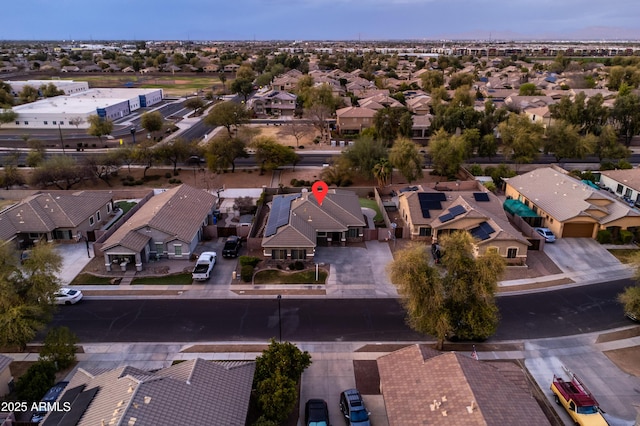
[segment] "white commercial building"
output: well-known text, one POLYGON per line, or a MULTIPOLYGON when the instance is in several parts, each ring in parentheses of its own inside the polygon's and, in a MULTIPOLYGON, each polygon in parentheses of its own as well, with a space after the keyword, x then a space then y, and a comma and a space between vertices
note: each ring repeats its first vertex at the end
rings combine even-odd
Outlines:
POLYGON ((79 128, 89 128, 88 117, 92 115, 97 115, 106 119, 115 120, 126 116, 137 109, 151 106, 163 100, 163 89, 106 88, 100 89, 92 89, 69 96, 60 96, 49 98, 26 104, 13 107, 18 116, 15 122, 5 124, 2 128, 36 128, 40 129, 55 128, 76 128, 70 121, 80 120, 79 128))
POLYGON ((66 96, 87 91, 89 90, 89 86, 88 82, 68 80, 28 80, 26 81, 5 81, 5 83, 10 84, 13 95, 16 96, 22 91, 25 86, 30 86, 38 90, 39 90, 42 85, 46 86, 50 84, 54 84, 58 90, 62 90, 66 96))

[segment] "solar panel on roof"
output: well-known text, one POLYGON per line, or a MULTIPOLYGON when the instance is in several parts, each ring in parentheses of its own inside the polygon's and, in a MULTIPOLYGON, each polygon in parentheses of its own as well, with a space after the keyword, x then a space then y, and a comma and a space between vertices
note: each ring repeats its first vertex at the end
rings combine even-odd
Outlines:
POLYGON ((430 218, 430 214, 429 209, 423 209, 421 210, 423 218, 430 218))
POLYGON ((488 194, 483 192, 475 192, 477 193, 473 193, 473 194, 475 201, 480 202, 486 202, 490 201, 488 194))
POLYGON ((489 235, 483 230, 478 226, 479 227, 473 228, 470 232, 470 233, 473 237, 481 240, 485 240, 489 238, 489 235))
POLYGON ((438 217, 438 219, 443 223, 451 220, 455 217, 449 213, 447 213, 445 214, 438 217))
POLYGON ((80 419, 85 413, 86 410, 100 388, 98 386, 87 391, 80 393, 71 406, 71 410, 65 413, 59 424, 70 425, 74 425, 78 423, 80 419))
POLYGON ((449 209, 449 213, 454 217, 456 217, 462 214, 466 213, 466 209, 462 206, 459 205, 455 206, 454 206, 449 209))
POLYGON ((430 200, 426 200, 420 205, 423 205, 430 210, 441 210, 442 208, 442 206, 440 201, 430 200))
POLYGON ((424 193, 420 193, 418 197, 423 196, 425 200, 436 201, 446 201, 446 196, 447 195, 442 192, 428 192, 424 193))
POLYGON ((479 226, 485 233, 490 234, 496 231, 486 222, 482 222, 479 226))
POLYGON ((265 235, 266 237, 274 235, 281 226, 288 224, 292 201, 300 197, 301 193, 292 195, 283 196, 274 198, 272 203, 271 210, 267 223, 265 231, 265 235))

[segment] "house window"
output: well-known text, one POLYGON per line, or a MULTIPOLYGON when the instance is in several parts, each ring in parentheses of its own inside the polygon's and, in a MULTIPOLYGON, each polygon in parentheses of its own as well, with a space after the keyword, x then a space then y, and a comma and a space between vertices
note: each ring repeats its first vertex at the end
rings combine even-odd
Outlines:
POLYGON ((616 190, 617 193, 621 194, 623 190, 623 186, 620 184, 618 184, 616 190))
POLYGON ((515 258, 517 255, 518 248, 508 248, 507 253, 507 258, 515 258))
POLYGON ((64 122, 62 121, 61 120, 59 124, 61 125, 64 125, 64 122))
POLYGON ((107 203, 106 207, 107 213, 111 213, 112 209, 111 207, 111 203, 107 203))
POLYGON ((348 233, 348 237, 351 238, 355 238, 359 237, 359 229, 357 228, 349 228, 348 233))
POLYGON ((48 125, 48 121, 44 121, 44 125, 48 125))
POLYGON ((182 245, 174 245, 174 252, 175 256, 182 256, 182 245))
POLYGON ((21 123, 18 121, 16 121, 15 124, 18 125, 21 123))
POLYGON ((58 123, 56 121, 52 121, 52 124, 55 125, 58 123))
POLYGON ((38 233, 29 233, 29 239, 33 240, 38 239, 40 238, 40 234, 38 233))
POLYGON ((90 226, 93 226, 95 222, 93 215, 90 217, 89 218, 89 222, 90 226))
POLYGON ((292 249, 291 252, 291 259, 294 260, 305 260, 306 258, 306 249, 292 249))
POLYGON ((24 124, 27 125, 30 123, 28 121, 24 121, 24 124))
POLYGON ((432 228, 428 227, 423 227, 419 228, 419 236, 424 237, 428 237, 432 235, 432 228))
POLYGON ((281 250, 277 249, 273 249, 272 252, 272 259, 275 260, 283 260, 287 259, 287 250, 285 249, 281 250))
POLYGON ((164 247, 163 243, 155 243, 156 248, 156 252, 158 256, 162 255, 164 252, 164 247))
POLYGON ((625 191, 625 196, 627 197, 631 197, 632 193, 632 190, 629 188, 628 187, 625 191))
POLYGON ((99 223, 101 220, 101 213, 102 212, 98 211, 96 213, 96 218, 99 223))
POLYGON ((327 233, 325 232, 317 232, 317 237, 326 237, 327 235, 327 233))

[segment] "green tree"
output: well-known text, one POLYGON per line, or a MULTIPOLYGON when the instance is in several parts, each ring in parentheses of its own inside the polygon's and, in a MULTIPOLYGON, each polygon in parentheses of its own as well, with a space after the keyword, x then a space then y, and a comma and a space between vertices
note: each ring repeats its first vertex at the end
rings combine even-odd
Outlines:
POLYGON ((398 137, 400 129, 400 123, 403 116, 408 112, 406 108, 386 107, 385 108, 378 110, 373 117, 373 122, 378 138, 385 142, 386 146, 390 146, 393 140, 398 137))
POLYGON ((207 146, 206 153, 207 163, 210 170, 216 172, 226 170, 230 165, 232 173, 235 172, 235 160, 239 158, 248 158, 249 156, 246 151, 246 145, 244 141, 238 138, 228 137, 229 136, 216 138, 207 146))
POLYGON ((623 139, 625 146, 629 147, 632 138, 640 132, 640 97, 634 93, 629 92, 625 92, 625 85, 623 84, 619 94, 614 102, 614 106, 611 112, 611 116, 618 131, 619 136, 623 139))
POLYGON ((153 167, 154 163, 158 157, 157 151, 153 148, 153 143, 150 141, 144 141, 133 148, 132 152, 132 156, 134 160, 144 165, 143 175, 143 179, 146 179, 146 174, 151 167, 153 167))
POLYGON ((432 160, 434 172, 440 176, 455 177, 459 171, 461 165, 465 161, 470 150, 469 144, 464 137, 457 135, 451 135, 441 128, 432 137, 430 143, 430 153, 432 160))
POLYGON ((231 86, 232 92, 240 94, 244 97, 244 101, 246 102, 249 94, 253 91, 253 82, 255 78, 255 74, 251 67, 247 66, 241 66, 238 70, 236 74, 236 78, 232 81, 231 86))
POLYGON ((70 366, 75 362, 76 358, 75 354, 77 350, 76 345, 78 341, 77 336, 66 327, 54 327, 49 330, 44 340, 44 344, 39 355, 39 360, 49 361, 53 362, 60 371, 70 366))
MULTIPOLYGON (((624 292, 618 295, 618 300, 623 306, 624 312, 632 314, 636 316, 636 318, 640 318, 640 287, 636 285, 637 286, 629 287, 625 288, 624 292)), ((639 270, 636 266, 635 277, 636 281, 638 280, 639 270)))
POLYGON ((97 115, 92 115, 88 117, 89 127, 87 131, 89 135, 98 137, 99 140, 102 144, 102 136, 111 134, 113 130, 113 123, 111 120, 102 118, 97 115))
POLYGON ((199 97, 191 97, 184 102, 184 107, 187 108, 192 109, 197 114, 198 110, 199 110, 205 106, 205 103, 203 99, 199 97))
POLYGON ((256 162, 260 165, 261 175, 266 171, 272 171, 285 164, 292 164, 297 161, 297 154, 291 149, 276 142, 275 139, 268 137, 257 137, 252 144, 256 151, 255 154, 256 162))
POLYGON ((12 90, 10 84, 6 83, 7 82, 0 81, 0 108, 11 108, 14 104, 14 98, 12 94, 12 90))
POLYGON ((549 108, 553 118, 557 120, 562 120, 579 128, 580 134, 584 135, 588 133, 599 134, 602 128, 606 124, 609 114, 609 109, 603 104, 604 100, 603 96, 599 94, 592 97, 587 100, 585 92, 579 92, 572 101, 569 96, 562 97, 558 103, 550 105, 549 108))
POLYGON ((389 160, 393 166, 398 169, 405 178, 410 183, 417 179, 422 177, 422 167, 423 159, 419 152, 417 145, 409 139, 405 138, 401 138, 396 140, 389 153, 389 160))
POLYGON ((146 112, 142 114, 140 124, 144 129, 148 132, 152 134, 163 129, 164 119, 162 115, 159 111, 154 111, 152 112, 146 112))
POLYGON ((259 395, 258 400, 263 414, 266 418, 280 423, 287 419, 294 407, 297 399, 296 382, 285 375, 278 369, 269 377, 259 382, 257 386, 257 391, 259 395))
POLYGON ((57 86, 53 83, 47 83, 49 84, 44 84, 40 86, 40 91, 42 94, 42 96, 46 98, 53 97, 61 95, 64 95, 64 91, 57 88, 57 86))
POLYGON ((30 183, 37 186, 47 187, 52 185, 62 190, 68 190, 88 177, 87 169, 79 165, 75 158, 67 156, 58 155, 44 160, 39 166, 34 169, 30 178, 30 183))
POLYGON ((237 128, 239 126, 248 122, 250 117, 249 113, 243 105, 228 101, 226 101, 215 105, 204 119, 205 124, 214 127, 221 126, 226 127, 229 137, 233 137, 231 129, 233 127, 237 128))
POLYGON ((435 88, 443 87, 444 83, 444 76, 441 71, 433 70, 429 70, 425 72, 420 76, 423 90, 430 94, 435 88))
POLYGON ((29 85, 25 85, 22 89, 18 95, 18 97, 21 103, 29 103, 34 102, 38 99, 39 95, 38 90, 34 87, 29 85))
POLYGON ((18 114, 12 110, 10 109, 6 109, 8 110, 0 110, 0 128, 3 124, 7 124, 16 121, 18 117, 18 114))
POLYGON ((503 152, 506 158, 512 159, 515 163, 520 164, 530 163, 537 158, 540 149, 542 145, 542 137, 545 130, 541 124, 531 122, 527 116, 518 114, 512 113, 506 121, 501 123, 498 127, 502 138, 503 148, 503 152))
POLYGON ((362 176, 368 179, 373 178, 373 170, 376 164, 382 159, 387 157, 387 152, 385 146, 381 141, 361 136, 355 141, 353 145, 342 152, 341 156, 347 160, 350 168, 362 176))
POLYGON ((456 73, 451 76, 448 84, 450 89, 454 90, 464 86, 472 86, 475 80, 474 74, 464 73, 456 73))
POLYGON ((519 96, 535 96, 540 95, 543 93, 541 91, 537 89, 536 85, 533 83, 523 83, 519 88, 519 96))
POLYGON ((617 134, 615 129, 612 125, 607 125, 602 128, 600 135, 596 136, 589 134, 585 137, 592 139, 594 147, 594 154, 598 157, 601 163, 605 159, 625 159, 629 157, 631 153, 630 150, 620 143, 619 143, 617 134))
POLYGON ((556 120, 554 124, 547 129, 547 137, 544 143, 544 153, 553 153, 557 162, 564 158, 582 159, 587 155, 592 153, 594 148, 592 140, 580 135, 579 130, 576 126, 560 120, 556 120))
POLYGON ((386 186, 387 182, 392 176, 393 168, 391 164, 388 159, 383 158, 374 165, 373 171, 373 175, 377 182, 380 188, 386 186))
POLYGON ((20 377, 16 383, 16 395, 19 400, 27 401, 32 403, 40 401, 47 391, 54 385, 55 379, 56 368, 53 362, 45 361, 39 361, 29 367, 23 376, 20 377))
POLYGON ((59 287, 57 275, 61 265, 61 258, 48 243, 44 242, 35 244, 29 258, 19 265, 19 254, 9 243, 0 246, 0 303, 0 346, 6 347, 15 345, 22 349, 35 337, 37 331, 50 320, 54 305, 52 304, 53 294, 59 287))
POLYGON ((182 161, 185 161, 191 154, 194 150, 195 143, 189 143, 179 137, 168 142, 161 144, 155 148, 157 159, 170 162, 173 166, 173 172, 174 176, 178 174, 177 169, 177 164, 182 161))

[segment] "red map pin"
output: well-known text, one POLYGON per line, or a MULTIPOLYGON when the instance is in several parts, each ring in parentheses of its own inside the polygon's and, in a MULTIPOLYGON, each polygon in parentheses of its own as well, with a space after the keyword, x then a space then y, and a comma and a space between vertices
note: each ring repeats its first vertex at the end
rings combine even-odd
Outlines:
POLYGON ((312 186, 312 192, 320 205, 322 205, 324 199, 328 192, 328 185, 323 181, 316 181, 312 186))

